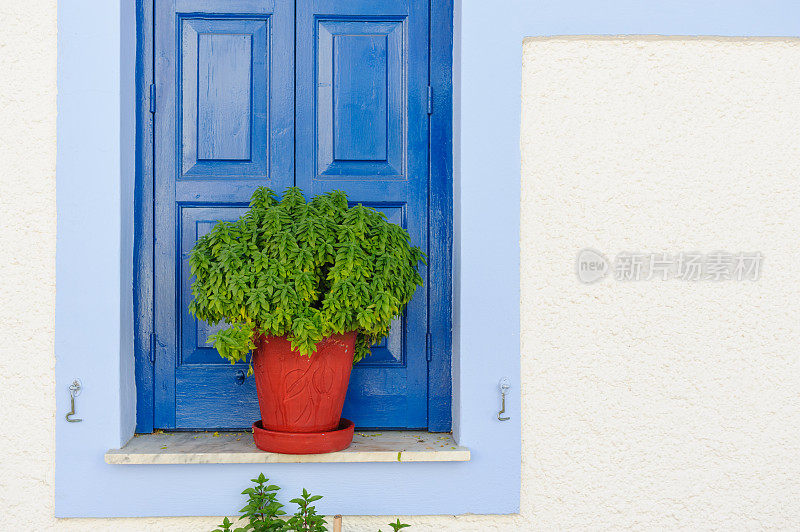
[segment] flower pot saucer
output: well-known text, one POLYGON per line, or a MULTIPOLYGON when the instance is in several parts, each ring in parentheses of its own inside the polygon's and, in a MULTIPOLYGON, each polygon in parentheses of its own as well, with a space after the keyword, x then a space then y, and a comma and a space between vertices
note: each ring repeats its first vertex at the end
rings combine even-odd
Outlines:
POLYGON ((285 454, 317 454, 328 453, 342 450, 348 447, 352 441, 354 433, 354 423, 348 419, 342 418, 337 429, 329 431, 305 433, 276 431, 264 429, 261 420, 254 422, 252 426, 256 447, 264 451, 285 454))

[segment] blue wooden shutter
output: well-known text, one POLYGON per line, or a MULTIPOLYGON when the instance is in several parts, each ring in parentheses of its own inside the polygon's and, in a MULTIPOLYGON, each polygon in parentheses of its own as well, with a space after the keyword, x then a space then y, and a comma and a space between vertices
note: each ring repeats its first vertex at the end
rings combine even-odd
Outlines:
MULTIPOLYGON (((296 19, 296 182, 309 196, 337 189, 346 191, 352 203, 361 203, 384 212, 390 220, 407 228, 413 243, 427 250, 428 160, 427 74, 428 62, 428 2, 416 0, 297 0, 296 19)), ((388 338, 373 348, 373 355, 355 366, 343 415, 362 427, 427 428, 427 371, 426 348, 427 316, 426 288, 420 288, 410 304, 404 317, 396 321, 388 338)))
MULTIPOLYGON (((267 185, 279 192, 296 183, 309 196, 335 189, 346 190, 352 202, 374 207, 408 230, 413 244, 428 249, 428 3, 420 0, 333 1, 289 0, 157 0, 155 42, 156 59, 155 178, 155 359, 154 426, 160 428, 246 428, 259 417, 253 378, 242 381, 247 365, 230 365, 205 343, 212 328, 188 315, 191 280, 186 256, 196 240, 219 220, 236 220, 244 211, 254 188, 267 185)), ((373 355, 354 368, 344 414, 360 427, 427 428, 427 290, 421 287, 402 318, 397 319, 388 338, 373 347, 373 355)))
POLYGON ((156 5, 156 29, 155 248, 155 328, 156 332, 155 405, 155 426, 162 428, 219 428, 247 427, 259 417, 253 378, 240 385, 236 374, 247 369, 246 365, 232 366, 205 343, 211 328, 189 315, 187 309, 191 294, 187 255, 197 238, 209 230, 217 220, 236 220, 244 211, 252 193, 258 185, 282 189, 294 183, 294 13, 293 4, 284 0, 157 0, 156 5))

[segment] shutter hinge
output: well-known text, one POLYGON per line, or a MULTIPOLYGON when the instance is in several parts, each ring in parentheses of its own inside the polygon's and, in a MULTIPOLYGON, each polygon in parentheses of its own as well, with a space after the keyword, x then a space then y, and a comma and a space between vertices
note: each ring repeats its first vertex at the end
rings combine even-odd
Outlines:
POLYGON ((156 113, 156 84, 150 84, 149 91, 149 109, 150 113, 156 113))
POLYGON ((432 114, 433 110, 433 102, 432 87, 429 85, 427 88, 427 112, 429 115, 432 114))
POLYGON ((429 331, 426 335, 426 359, 429 363, 432 359, 432 339, 431 334, 429 331))
POLYGON ((151 332, 149 339, 149 347, 148 358, 151 364, 155 363, 156 350, 157 342, 157 337, 155 332, 151 332))

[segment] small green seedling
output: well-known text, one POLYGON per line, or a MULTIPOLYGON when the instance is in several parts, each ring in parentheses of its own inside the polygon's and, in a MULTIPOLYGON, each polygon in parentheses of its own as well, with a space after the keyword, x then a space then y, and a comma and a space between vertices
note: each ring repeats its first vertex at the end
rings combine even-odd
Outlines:
MULTIPOLYGON (((251 479, 255 486, 244 490, 241 494, 248 495, 248 502, 240 511, 239 521, 247 521, 242 527, 233 528, 234 524, 227 516, 214 532, 328 532, 327 524, 323 516, 318 515, 312 503, 323 498, 318 495, 312 495, 304 488, 301 497, 289 501, 298 506, 297 510, 291 517, 285 517, 287 513, 282 510, 283 506, 277 499, 277 492, 281 489, 276 485, 268 484, 269 480, 262 473, 256 479, 251 479)), ((402 523, 397 519, 396 523, 388 523, 394 532, 410 526, 402 523)))

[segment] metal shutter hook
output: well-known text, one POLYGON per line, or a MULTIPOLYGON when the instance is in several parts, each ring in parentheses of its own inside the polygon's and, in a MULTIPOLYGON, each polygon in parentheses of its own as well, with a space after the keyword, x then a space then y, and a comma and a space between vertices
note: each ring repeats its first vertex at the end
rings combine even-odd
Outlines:
POLYGON ((80 422, 83 420, 80 418, 72 418, 70 417, 76 414, 75 403, 75 397, 80 394, 81 388, 81 382, 76 378, 70 386, 69 385, 70 403, 71 409, 69 413, 66 414, 66 420, 71 423, 80 422))
POLYGON ((508 378, 504 378, 500 381, 501 401, 501 409, 496 418, 500 421, 506 421, 511 418, 507 416, 502 416, 505 412, 506 407, 505 406, 506 395, 510 389, 508 378))

